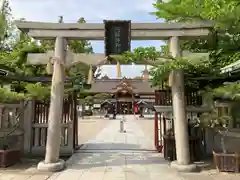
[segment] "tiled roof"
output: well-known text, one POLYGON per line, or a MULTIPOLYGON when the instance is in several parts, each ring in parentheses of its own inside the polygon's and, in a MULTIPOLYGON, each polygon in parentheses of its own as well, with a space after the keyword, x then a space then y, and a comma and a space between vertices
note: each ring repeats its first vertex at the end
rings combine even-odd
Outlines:
POLYGON ((151 86, 150 82, 142 80, 143 79, 129 79, 123 78, 121 79, 98 79, 93 82, 90 90, 89 90, 90 92, 103 93, 112 93, 116 92, 116 90, 117 86, 124 82, 129 86, 133 87, 132 88, 133 93, 140 93, 138 94, 145 93, 154 93, 155 89, 152 87, 151 86))

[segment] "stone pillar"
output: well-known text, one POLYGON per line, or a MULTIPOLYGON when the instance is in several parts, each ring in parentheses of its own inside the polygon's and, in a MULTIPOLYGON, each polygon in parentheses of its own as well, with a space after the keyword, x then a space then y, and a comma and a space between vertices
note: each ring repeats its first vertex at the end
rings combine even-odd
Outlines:
MULTIPOLYGON (((171 166, 181 171, 190 172, 196 170, 196 166, 190 163, 189 139, 188 130, 188 122, 186 116, 186 109, 184 91, 184 74, 183 70, 179 69, 171 71, 171 77, 170 75, 171 80, 172 96, 172 101, 174 120, 175 141, 176 145, 176 152, 177 160, 176 162, 172 162, 171 166)), ((178 37, 171 37, 169 40, 169 50, 172 56, 178 58, 176 57, 181 57, 180 43, 178 37)))
POLYGON ((66 40, 62 37, 58 37, 56 38, 55 49, 55 57, 53 57, 53 70, 51 90, 51 98, 49 115, 48 122, 48 127, 47 138, 46 149, 45 160, 39 163, 38 165, 38 169, 42 171, 49 171, 53 172, 62 170, 65 166, 65 162, 64 161, 59 159, 60 142, 61 130, 62 110, 63 108, 64 86, 65 76, 65 67, 64 67, 66 55, 66 44, 67 46, 66 40))

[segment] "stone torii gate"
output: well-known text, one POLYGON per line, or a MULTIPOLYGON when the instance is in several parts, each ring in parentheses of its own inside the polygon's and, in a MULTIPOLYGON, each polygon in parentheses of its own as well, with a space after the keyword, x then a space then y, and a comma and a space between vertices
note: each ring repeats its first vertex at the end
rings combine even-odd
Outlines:
MULTIPOLYGON (((104 40, 104 23, 87 23, 83 24, 71 23, 50 23, 38 22, 16 21, 16 25, 21 31, 26 32, 30 36, 37 39, 49 39, 56 40, 54 55, 52 57, 53 65, 53 69, 51 93, 51 99, 48 131, 45 160, 38 164, 38 169, 48 171, 57 171, 62 170, 65 166, 65 162, 59 159, 60 137, 60 120, 61 116, 64 87, 64 80, 65 76, 64 69, 74 62, 82 61, 86 60, 86 55, 74 55, 67 52, 67 40, 104 40)), ((210 35, 213 24, 212 22, 195 22, 191 23, 131 23, 131 40, 169 40, 169 51, 173 57, 181 57, 180 42, 179 44, 180 39, 187 39, 205 38, 210 35)), ((181 171, 193 171, 197 167, 190 163, 189 147, 187 129, 186 111, 184 93, 184 76, 182 70, 176 70, 172 72, 171 79, 172 85, 173 109, 175 128, 175 132, 177 161, 171 165, 181 171)), ((47 61, 41 62, 32 59, 30 63, 47 63, 47 61)), ((98 60, 102 61, 105 57, 100 56, 98 60)), ((93 59, 97 58, 92 56, 93 59)))

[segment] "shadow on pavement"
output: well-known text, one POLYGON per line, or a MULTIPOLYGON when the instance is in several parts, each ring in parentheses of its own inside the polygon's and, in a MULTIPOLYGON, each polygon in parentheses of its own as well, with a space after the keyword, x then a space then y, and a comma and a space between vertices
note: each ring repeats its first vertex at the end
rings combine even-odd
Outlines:
POLYGON ((149 164, 149 165, 153 164, 164 165, 168 165, 168 163, 162 156, 157 153, 150 153, 146 152, 140 153, 109 153, 105 152, 107 153, 79 153, 75 154, 68 160, 67 164, 68 164, 67 168, 70 169, 89 169, 98 167, 113 166, 137 165, 145 165, 149 164))
POLYGON ((142 148, 140 144, 139 145, 137 144, 133 144, 117 143, 104 143, 98 142, 100 143, 87 143, 82 146, 83 147, 78 150, 77 151, 77 152, 81 152, 95 150, 129 150, 136 151, 134 150, 141 151, 151 151, 155 150, 151 148, 148 149, 142 148))

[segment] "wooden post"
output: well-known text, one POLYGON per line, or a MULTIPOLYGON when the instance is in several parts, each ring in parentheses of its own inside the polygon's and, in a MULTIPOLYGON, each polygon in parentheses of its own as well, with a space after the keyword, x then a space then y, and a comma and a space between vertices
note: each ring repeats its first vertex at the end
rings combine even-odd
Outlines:
POLYGON ((35 102, 33 99, 31 102, 30 100, 26 106, 26 109, 24 111, 24 119, 23 123, 24 129, 24 154, 30 154, 31 152, 32 136, 33 138, 32 133, 32 127, 35 110, 35 102))
MULTIPOLYGON (((19 107, 20 112, 18 113, 20 113, 19 120, 19 126, 22 131, 23 129, 23 132, 20 138, 21 145, 20 143, 20 145, 21 153, 24 154, 24 114, 25 110, 24 101, 20 101, 20 109, 19 107)), ((15 117, 13 116, 14 118, 15 122, 16 121, 15 117)), ((15 113, 14 111, 13 115, 15 114, 15 113)), ((15 110, 16 112, 16 109, 15 110)))
POLYGON ((64 160, 60 160, 59 157, 60 144, 61 128, 62 113, 63 105, 64 90, 65 72, 65 64, 66 50, 67 46, 65 38, 61 37, 57 37, 56 39, 55 48, 55 57, 53 57, 53 70, 51 90, 51 98, 49 115, 48 122, 48 126, 47 139, 46 148, 45 161, 40 162, 38 165, 38 169, 44 171, 50 171, 52 172, 61 170, 65 168, 65 164, 64 160))
POLYGON ((154 122, 154 128, 155 142, 155 146, 158 151, 159 136, 158 131, 158 113, 159 112, 155 111, 154 122))

